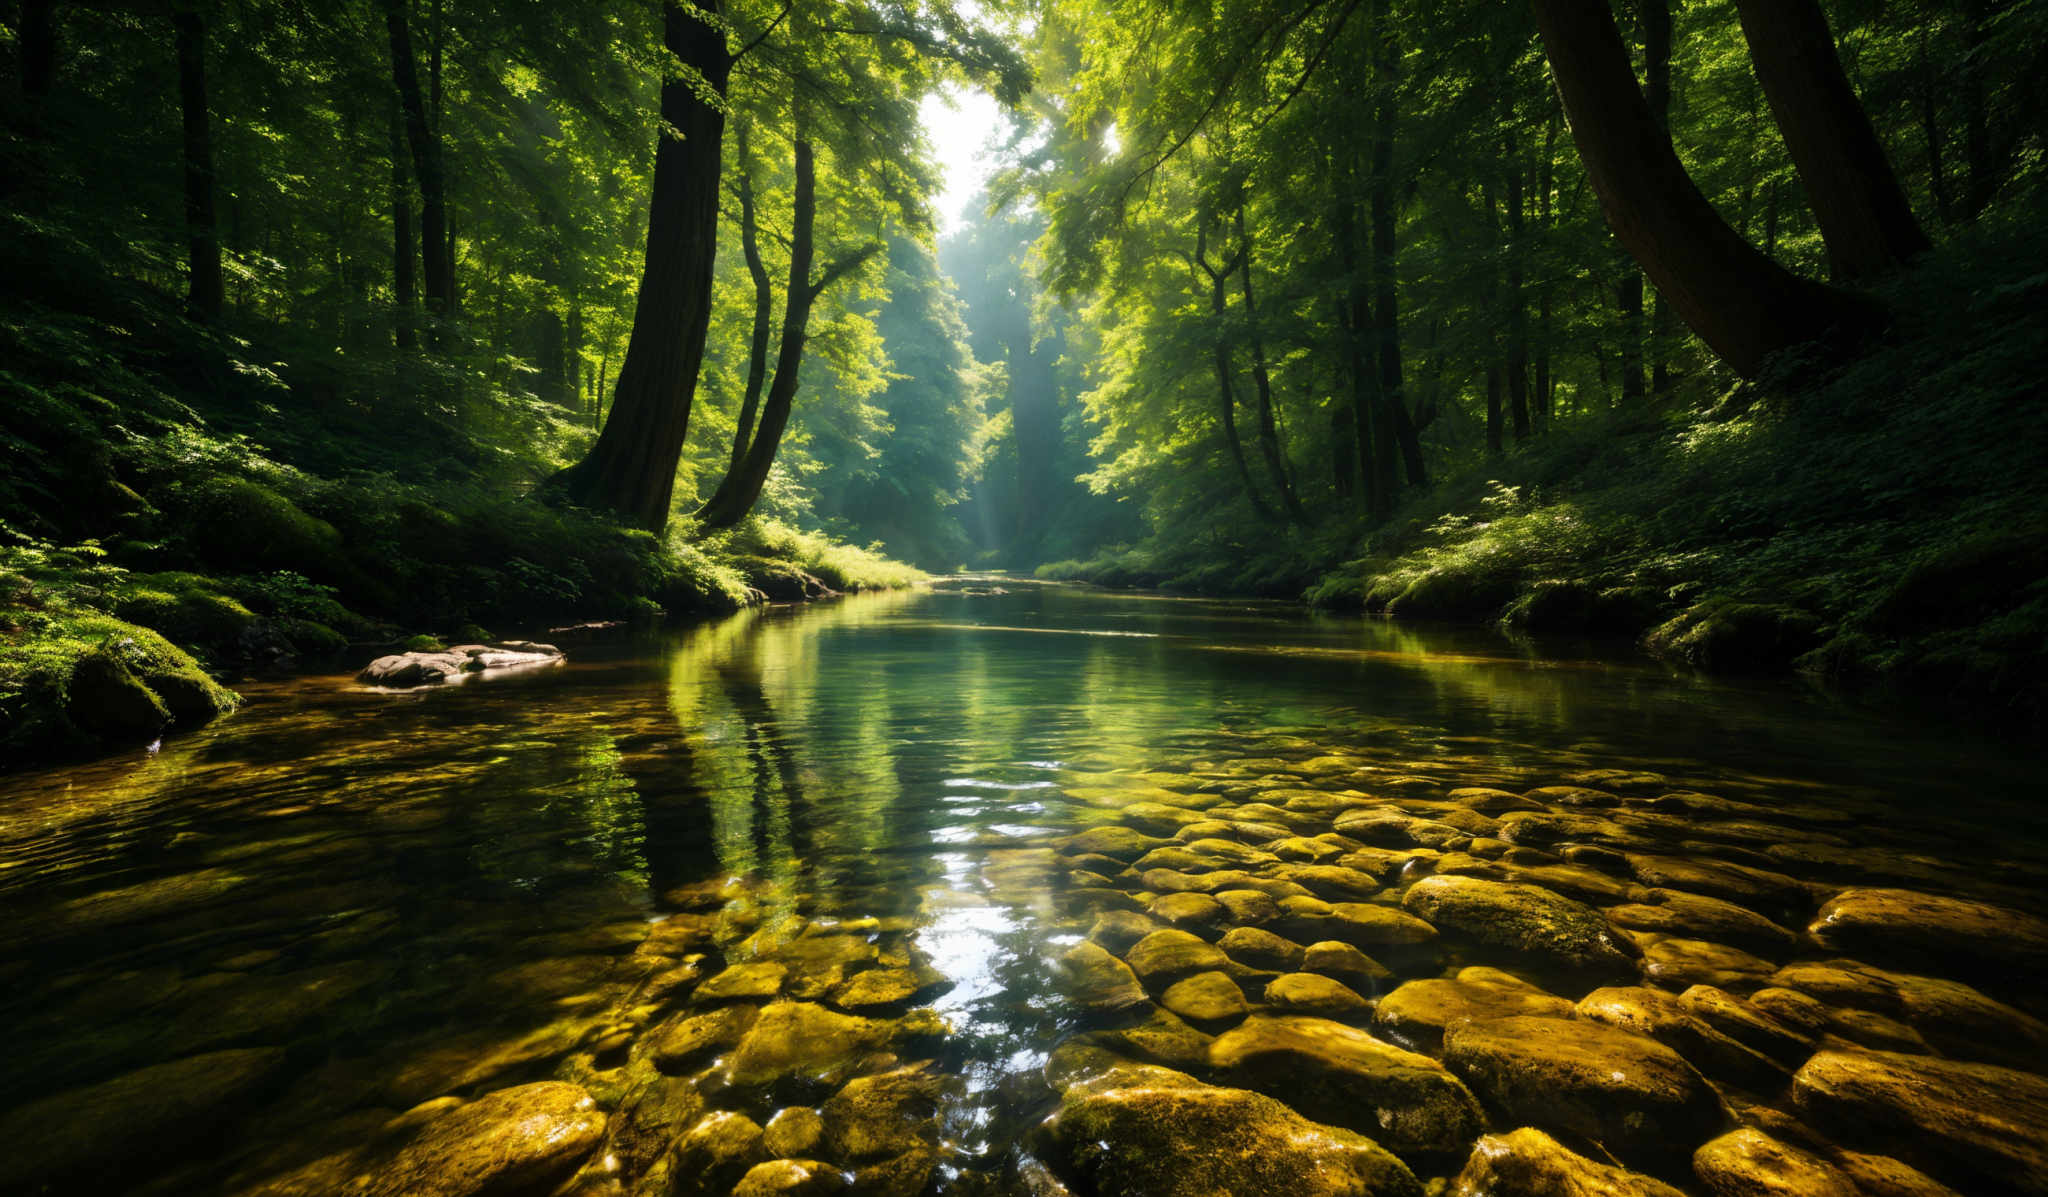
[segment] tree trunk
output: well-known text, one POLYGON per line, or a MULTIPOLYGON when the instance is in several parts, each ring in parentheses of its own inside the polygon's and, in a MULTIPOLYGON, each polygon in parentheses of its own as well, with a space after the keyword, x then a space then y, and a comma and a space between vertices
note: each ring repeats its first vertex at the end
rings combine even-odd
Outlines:
POLYGON ((1238 256, 1227 261, 1219 268, 1211 268, 1206 256, 1206 224, 1205 220, 1198 228, 1198 238, 1194 261, 1209 279, 1212 315, 1216 318, 1213 345, 1213 366, 1218 386, 1219 420, 1227 450, 1239 476, 1245 496, 1261 521, 1274 522, 1279 518, 1259 492, 1253 479, 1236 424, 1235 411, 1236 401, 1232 367, 1224 324, 1227 311, 1227 281, 1244 253, 1241 245, 1238 256))
POLYGON ((1926 151, 1930 183, 1930 191, 1938 219, 1945 224, 1953 219, 1944 153, 1943 137, 1939 121, 1938 82, 1929 51, 1927 29, 1923 24, 1918 38, 1919 104, 1922 133, 1926 151))
POLYGON ((1504 450, 1503 439, 1502 371, 1500 365, 1496 362, 1488 365, 1486 381, 1487 391, 1487 409, 1486 442, 1489 456, 1500 457, 1504 450))
POLYGON ((185 221, 188 238, 188 306, 195 317, 206 322, 219 321, 223 305, 223 273, 215 213, 213 167, 205 63, 207 35, 205 21, 194 0, 180 0, 173 13, 183 132, 183 166, 185 201, 185 221))
POLYGON ((418 77, 406 7, 408 0, 383 0, 395 86, 399 96, 421 202, 421 227, 424 292, 430 317, 439 322, 453 313, 452 274, 446 248, 449 239, 441 148, 437 134, 428 121, 428 110, 418 77))
POLYGON ((1856 282, 1882 276, 1930 248, 1867 115, 1847 79, 1818 0, 1738 0, 1736 5, 1754 67, 1812 206, 1828 248, 1832 273, 1838 282, 1856 282))
POLYGON ((745 473, 745 463, 753 440, 760 400, 766 382, 768 349, 772 331, 774 296, 772 282, 759 249, 757 204, 752 185, 746 133, 743 127, 738 134, 738 147, 742 163, 738 183, 741 206, 741 227, 743 256, 754 286, 755 302, 749 348, 748 369, 726 474, 704 505, 705 511, 720 510, 732 502, 731 490, 745 473))
POLYGON ((1873 307, 1854 296, 1795 276, 1764 256, 1726 225, 1693 183, 1643 99, 1606 0, 1533 0, 1538 25, 1580 153, 1612 231, 1691 328, 1740 376, 1754 377, 1773 352, 1817 338, 1840 326, 1868 327, 1877 321, 1873 307))
MULTIPOLYGON (((1673 29, 1670 0, 1642 0, 1640 9, 1643 42, 1645 99, 1658 126, 1668 134, 1670 126, 1669 113, 1672 96, 1671 63, 1673 29)), ((1670 383, 1667 360, 1671 329, 1670 305, 1660 296, 1655 296, 1648 332, 1648 346, 1651 374, 1649 388, 1651 395, 1667 394, 1670 383)))
POLYGON ((2001 173, 1995 164, 1985 98, 1984 63, 1989 35, 1990 0, 1961 0, 1965 65, 1961 85, 1964 114, 1964 143, 1966 183, 1963 218, 1974 220, 1987 207, 1999 184, 2001 173))
POLYGON ((1354 213, 1349 198, 1339 198, 1335 234, 1348 287, 1343 302, 1342 325, 1347 346, 1363 496, 1369 520, 1384 519, 1391 510, 1396 483, 1393 468, 1395 449, 1386 413, 1378 395, 1379 377, 1373 354, 1377 347, 1367 271, 1359 261, 1359 247, 1354 213))
POLYGON ((406 165, 402 111, 394 109, 390 124, 391 190, 393 237, 394 345, 401 350, 411 350, 417 346, 416 323, 418 307, 415 238, 411 200, 412 180, 406 165))
POLYGON ((720 107, 734 60, 719 22, 721 0, 667 0, 664 38, 668 49, 699 74, 716 99, 700 97, 694 79, 666 78, 661 89, 662 116, 667 129, 659 141, 642 279, 631 332, 608 419, 590 453, 559 479, 574 500, 616 511, 641 527, 658 532, 666 523, 708 330, 711 306, 724 117, 720 107))
MULTIPOLYGON (((1553 290, 1547 267, 1538 286, 1538 312, 1534 351, 1534 415, 1539 431, 1548 431, 1553 414, 1554 388, 1550 355, 1553 319, 1553 290)), ((1547 247, 1553 222, 1553 192, 1555 180, 1555 146, 1561 115, 1557 108, 1554 89, 1545 88, 1549 103, 1537 180, 1536 221, 1538 236, 1546 247, 1545 259, 1547 264, 1547 247)))
POLYGON ((1241 202, 1234 213, 1239 247, 1237 258, 1252 363, 1259 443, 1275 489, 1289 518, 1298 524, 1306 523, 1306 515, 1291 483, 1274 415, 1269 374, 1258 324, 1258 311, 1254 295, 1252 275, 1252 244, 1247 231, 1241 202))
POLYGON ((53 88, 56 70, 57 44, 55 14, 56 0, 22 0, 17 38, 21 91, 32 110, 38 109, 53 88))
POLYGON ((811 278, 816 207, 814 150, 799 121, 795 145, 795 180, 789 272, 786 285, 784 317, 774 375, 761 408, 758 425, 738 475, 719 488, 724 500, 709 501, 697 514, 704 528, 714 530, 734 527, 747 515, 758 499, 771 470, 797 394, 809 316, 818 297, 836 280, 847 275, 881 247, 875 244, 851 256, 834 261, 815 281, 811 278))
POLYGON ((1381 10, 1371 27, 1376 40, 1374 64, 1376 95, 1371 152, 1371 181, 1369 199, 1371 222, 1371 252, 1380 401, 1390 415, 1391 430, 1410 486, 1421 490, 1429 484, 1416 426, 1409 414, 1401 340, 1398 286, 1398 234, 1395 179, 1393 169, 1399 49, 1394 27, 1381 10))
POLYGON ((1528 390, 1528 338, 1526 305, 1523 293, 1524 209, 1522 166, 1517 130, 1511 118, 1503 133, 1503 158, 1506 164, 1504 201, 1507 228, 1506 261, 1508 336, 1507 384, 1514 439, 1519 444, 1531 435, 1531 426, 1528 390))

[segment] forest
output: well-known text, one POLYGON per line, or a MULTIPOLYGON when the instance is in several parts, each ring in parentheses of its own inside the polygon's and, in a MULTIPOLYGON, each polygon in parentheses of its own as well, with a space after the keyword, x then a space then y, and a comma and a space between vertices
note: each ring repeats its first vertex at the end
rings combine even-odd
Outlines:
POLYGON ((1610 637, 1701 668, 1782 671, 1935 691, 2032 719, 2048 622, 2041 430, 2023 417, 2043 354, 2043 12, 2003 0, 1445 4, 1429 0, 1237 0, 1224 4, 798 2, 640 3, 20 0, 7 25, 5 391, 0 427, 1 722, 9 752, 119 742, 229 709, 232 677, 343 660, 357 646, 459 640, 584 621, 675 619, 967 568, 1504 625, 1520 633, 1610 637), (934 146, 920 113, 968 94, 995 100, 979 191, 956 212, 937 211, 940 183, 972 146, 934 146))

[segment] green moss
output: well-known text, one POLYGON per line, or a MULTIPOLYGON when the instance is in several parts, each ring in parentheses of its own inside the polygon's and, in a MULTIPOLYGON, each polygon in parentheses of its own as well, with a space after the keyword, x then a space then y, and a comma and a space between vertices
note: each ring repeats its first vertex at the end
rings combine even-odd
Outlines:
POLYGON ((214 580, 194 573, 135 574, 117 591, 113 612, 122 619, 156 630, 175 642, 218 650, 232 646, 240 634, 258 618, 243 603, 223 592, 214 580))
POLYGON ((1747 602, 1718 598, 1703 601, 1653 630, 1644 642, 1653 652, 1674 657, 1703 668, 1733 672, 1783 669, 1821 644, 1822 622, 1812 614, 1782 604, 1747 602))
POLYGON ((208 677, 193 658, 155 632, 106 615, 44 612, 20 623, 6 637, 0 657, 0 746, 23 757, 145 741, 167 724, 190 727, 235 709, 237 697, 208 677))
POLYGON ((286 617, 280 617, 271 621, 271 626, 288 640, 301 658, 316 659, 333 659, 345 653, 349 644, 349 639, 333 628, 314 620, 286 617))
POLYGON ((334 574, 342 537, 333 525, 307 514, 283 494, 248 478, 216 475, 196 484, 180 506, 185 540, 205 562, 246 572, 253 566, 289 569, 312 577, 334 574))
POLYGON ((448 646, 439 638, 429 634, 417 634, 403 641, 402 651, 431 653, 445 651, 448 646))

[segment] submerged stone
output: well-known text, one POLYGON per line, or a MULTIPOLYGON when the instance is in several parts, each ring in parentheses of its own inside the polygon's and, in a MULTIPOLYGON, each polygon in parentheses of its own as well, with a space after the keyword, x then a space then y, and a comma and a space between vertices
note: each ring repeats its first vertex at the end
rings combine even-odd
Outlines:
POLYGON ((68 1190, 74 1181, 122 1175, 129 1160, 158 1166, 205 1147, 223 1132, 236 1114, 250 1106, 286 1063, 283 1049, 260 1048, 216 1052, 168 1062, 20 1105, 0 1117, 0 1191, 40 1191, 44 1186, 68 1190))
POLYGON ((1793 932, 1742 906, 1714 898, 1668 889, 1649 889, 1641 902, 1611 907, 1605 914, 1614 924, 1627 929, 1722 942, 1769 951, 1782 951, 1791 947, 1795 939, 1793 932))
POLYGON ((1744 991, 1760 987, 1777 968, 1772 962, 1727 945, 1680 938, 1661 938, 1643 947, 1642 974, 1655 983, 1676 990, 1702 984, 1744 991))
POLYGON ((1281 1011, 1339 1019, 1354 1018, 1370 1011, 1371 1006, 1365 999, 1347 986, 1329 977, 1311 973, 1288 973, 1272 980, 1266 987, 1263 1001, 1281 1011))
POLYGON ((1470 1019, 1522 1015, 1569 1017, 1573 1009, 1572 1003, 1510 974, 1489 967, 1473 966, 1461 969, 1455 977, 1407 981, 1379 1001, 1374 1021, 1391 1037, 1419 1051, 1439 1050, 1445 1028, 1470 1019))
POLYGON ((1237 927, 1225 933, 1216 943, 1233 961, 1249 966, 1286 971, 1299 966, 1304 956, 1304 949, 1291 941, 1267 931, 1253 927, 1237 927))
POLYGON ((776 1002, 765 1007, 726 1061, 726 1079, 738 1087, 761 1086, 791 1075, 819 1078, 834 1075, 860 1056, 895 1045, 902 1041, 938 1032, 943 1027, 934 1014, 920 1011, 901 1019, 886 1020, 839 1014, 811 1002, 776 1002))
POLYGON ((758 1017, 758 1008, 747 1005, 735 1005, 677 1019, 654 1032, 650 1053, 656 1065, 665 1071, 680 1072, 699 1062, 704 1056, 736 1045, 758 1017))
POLYGON ((824 1121, 818 1110, 804 1106, 793 1106, 777 1111, 763 1127, 763 1145, 768 1152, 779 1157, 792 1158, 809 1156, 815 1152, 824 1135, 824 1121))
POLYGON ((1060 958, 1059 971, 1073 1001, 1087 1010, 1115 1010, 1147 1002, 1146 993, 1131 968, 1097 943, 1083 941, 1060 958))
POLYGON ((828 1152, 834 1159, 857 1162, 921 1151, 935 1156, 939 1137, 936 1115, 945 1080, 921 1064, 852 1080, 823 1105, 822 1112, 826 1128, 824 1140, 828 1152))
POLYGON ((677 1179, 676 1197, 710 1197, 714 1194, 726 1194, 757 1164, 768 1160, 762 1127, 744 1114, 734 1111, 715 1111, 702 1119, 678 1140, 672 1154, 671 1174, 677 1179))
POLYGON ((2048 921, 1992 904, 1901 889, 1868 888, 1843 891, 1822 907, 1807 932, 1826 948, 1855 954, 1880 962, 1959 964, 1973 970, 2014 970, 2025 975, 2048 971, 2048 921))
POLYGON ((1311 943, 1305 950, 1299 967, 1303 971, 1331 977, 1362 993, 1375 993, 1394 976, 1391 970, 1350 944, 1332 940, 1311 943))
POLYGON ((1459 1023, 1444 1032, 1444 1061, 1497 1108, 1524 1122, 1589 1136, 1618 1153, 1651 1154, 1691 1148, 1721 1128, 1725 1115, 1716 1096, 1697 1071, 1672 1049, 1648 1037, 1601 1024, 1571 1019, 1516 1016, 1459 1023))
POLYGON ((1525 1127, 1505 1134, 1481 1137, 1448 1191, 1455 1197, 1683 1197, 1681 1191, 1656 1179, 1607 1164, 1596 1162, 1570 1151, 1540 1130, 1525 1127))
POLYGON ((774 962, 756 962, 733 965, 700 984, 694 992, 693 998, 700 1002, 714 1002, 770 999, 781 991, 790 971, 786 965, 774 962))
POLYGON ((1223 951, 1187 931, 1164 929, 1146 936, 1131 948, 1125 959, 1134 973, 1149 987, 1164 986, 1194 973, 1225 968, 1229 962, 1223 951))
POLYGON ((1186 929, 1202 929, 1214 927, 1227 919, 1227 911, 1216 898, 1201 893, 1173 893, 1154 900, 1147 912, 1161 923, 1186 929))
POLYGON ((1281 1096, 1306 1115, 1367 1132, 1399 1152, 1448 1152, 1459 1148, 1479 1132, 1484 1123, 1477 1101, 1463 1083, 1435 1060, 1386 1044, 1353 1027, 1315 1017, 1255 1015, 1211 1044, 1208 1063, 1222 1078, 1281 1096))
POLYGON ((1740 1128, 1702 1145, 1692 1158, 1696 1176, 1717 1197, 1751 1197, 1765 1193, 1775 1197, 1863 1197, 1862 1191, 1846 1174, 1822 1158, 1773 1138, 1754 1128, 1740 1128))
POLYGON ((1250 1011, 1241 990, 1228 975, 1220 971, 1209 971, 1195 974, 1177 982, 1166 989, 1160 1000, 1165 1008, 1185 1019, 1197 1023, 1216 1023, 1241 1017, 1250 1011))
POLYGON ((2048 1193, 2048 1118, 2048 1078, 2002 1067, 1887 1052, 1821 1051, 1795 1074, 1792 1093, 1796 1106, 1819 1126, 1838 1130, 1852 1145, 1866 1143, 1904 1155, 1966 1191, 1982 1186, 2048 1193))
POLYGON ((1311 1122, 1276 1100, 1245 1090, 1211 1086, 1170 1070, 1132 1065, 1068 1088, 1059 1109, 1037 1132, 1042 1151, 1087 1191, 1102 1197, 1336 1197, 1421 1197, 1422 1187, 1402 1163, 1370 1139, 1347 1130, 1311 1122))
POLYGON ((1494 882, 1477 877, 1426 877, 1409 888, 1402 906, 1442 927, 1449 928, 1479 942, 1572 967, 1614 971, 1630 967, 1632 957, 1596 910, 1535 885, 1494 882))
POLYGON ((1112 954, 1122 954, 1139 941, 1160 928, 1158 924, 1145 915, 1129 911, 1108 911, 1097 916, 1088 935, 1089 941, 1100 945, 1112 954))
POLYGON ((731 1197, 810 1197, 846 1192, 852 1185, 852 1178, 831 1164, 815 1160, 799 1159, 778 1159, 754 1165, 731 1191, 731 1197))

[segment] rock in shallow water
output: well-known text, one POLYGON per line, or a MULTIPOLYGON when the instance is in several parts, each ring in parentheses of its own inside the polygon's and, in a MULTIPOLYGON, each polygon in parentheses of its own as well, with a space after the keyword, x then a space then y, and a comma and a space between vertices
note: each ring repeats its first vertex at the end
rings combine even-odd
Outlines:
POLYGON ((1406 982, 1380 1001, 1374 1019, 1386 1034, 1420 1051, 1439 1050, 1445 1028, 1470 1019, 1526 1015, 1570 1017, 1573 1003, 1496 968, 1474 966, 1461 969, 1455 977, 1406 982))
POLYGON ((1839 1131, 1853 1144, 1861 1142, 1896 1152, 1966 1191, 1983 1186, 2048 1194, 2048 1078, 2012 1069, 1889 1052, 1823 1051, 1813 1056, 1794 1077, 1793 1098, 1799 1109, 1821 1126, 1839 1131))
POLYGON ((210 1053, 158 1065, 17 1107, 0 1119, 0 1192, 37 1191, 44 1185, 59 1186, 88 1173, 103 1182, 121 1175, 128 1163, 158 1167, 206 1146, 238 1110, 245 1108, 276 1075, 286 1058, 283 1049, 265 1048, 210 1053))
POLYGON ((1207 1086, 1184 1074, 1160 1068, 1131 1065, 1069 1087, 1058 1111, 1038 1132, 1044 1152, 1099 1197, 1331 1197, 1420 1197, 1422 1187, 1400 1161, 1363 1135, 1309 1121, 1278 1101, 1247 1090, 1207 1086))
POLYGON ((1208 1063, 1223 1079, 1283 1096, 1306 1115, 1366 1132, 1400 1152, 1442 1153, 1460 1149, 1483 1128, 1483 1119, 1477 1101, 1463 1083, 1433 1059, 1389 1045, 1360 1030, 1319 1017, 1257 1015, 1212 1042, 1208 1063))
POLYGON ((1613 1166, 1595 1162, 1570 1151, 1539 1130, 1524 1128, 1500 1135, 1481 1137, 1449 1191, 1456 1197, 1683 1197, 1680 1191, 1660 1181, 1613 1166))
POLYGON ((548 1191, 574 1171, 602 1140, 607 1121, 584 1088, 563 1082, 540 1082, 497 1091, 467 1103, 442 1098, 393 1121, 386 1136, 359 1149, 326 1158, 246 1192, 245 1197, 323 1197, 340 1192, 369 1197, 473 1197, 548 1191))
POLYGON ((1456 931, 1482 943, 1571 967, 1616 972, 1633 968, 1633 955, 1595 909, 1534 885, 1497 882, 1474 877, 1433 876, 1414 883, 1403 898, 1404 908, 1441 927, 1456 931))
POLYGON ((1743 1127, 1700 1146, 1693 1159, 1695 1173, 1716 1197, 1864 1197, 1854 1182, 1838 1168, 1815 1155, 1779 1141, 1755 1129, 1743 1127))
POLYGON ((1345 985, 1331 978, 1311 973, 1288 973, 1268 982, 1263 1000, 1275 1008, 1287 1012, 1338 1019, 1355 1018, 1369 1012, 1372 1007, 1365 999, 1345 985))
POLYGON ((1588 1136, 1626 1157, 1688 1151, 1720 1128, 1726 1117, 1712 1089, 1684 1058, 1656 1040, 1606 1025, 1572 1019, 1518 1016, 1460 1023, 1447 1029, 1444 1038, 1444 1061, 1496 1107, 1518 1120, 1588 1136))
POLYGON ((1160 987, 1198 972, 1222 969, 1228 966, 1228 959, 1222 951, 1189 932, 1173 929, 1164 929, 1152 933, 1132 946, 1126 958, 1131 969, 1147 986, 1160 987))
POLYGON ((1196 1024, 1211 1024, 1238 1018, 1248 1013, 1249 1007, 1239 987, 1225 972, 1209 971, 1191 975, 1167 988, 1161 998, 1161 1005, 1175 1014, 1196 1024))
POLYGON ((438 652, 409 652, 384 656, 372 662, 357 675, 357 680, 373 685, 395 688, 407 688, 441 683, 475 673, 515 668, 551 665, 561 662, 563 655, 555 646, 523 641, 513 641, 494 646, 464 645, 438 652))
POLYGON ((1808 929, 1813 939, 1831 950, 1852 953, 1880 963, 1932 963, 1978 970, 2012 970, 2024 975, 2048 971, 2048 921, 1990 904, 1900 889, 1868 888, 1843 891, 1823 906, 1808 929))
POLYGON ((1093 1011, 1116 1010, 1147 1002, 1146 993, 1131 968, 1097 943, 1085 941, 1061 956, 1058 967, 1063 981, 1072 1000, 1084 1009, 1093 1011))

